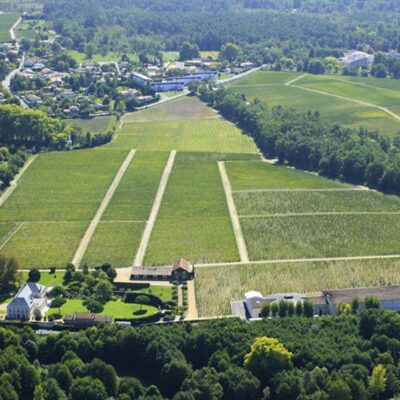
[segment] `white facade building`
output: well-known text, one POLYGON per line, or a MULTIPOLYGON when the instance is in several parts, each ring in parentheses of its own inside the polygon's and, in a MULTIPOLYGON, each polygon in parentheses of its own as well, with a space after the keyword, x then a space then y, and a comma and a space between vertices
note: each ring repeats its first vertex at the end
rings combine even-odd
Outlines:
POLYGON ((365 67, 372 64, 374 62, 375 56, 364 52, 358 51, 354 51, 347 54, 341 59, 342 65, 342 66, 347 67, 365 67))
POLYGON ((7 305, 7 319, 29 320, 34 317, 35 310, 39 310, 42 314, 47 305, 47 300, 45 295, 45 291, 46 287, 37 283, 31 282, 27 282, 18 292, 15 296, 13 300, 7 305))

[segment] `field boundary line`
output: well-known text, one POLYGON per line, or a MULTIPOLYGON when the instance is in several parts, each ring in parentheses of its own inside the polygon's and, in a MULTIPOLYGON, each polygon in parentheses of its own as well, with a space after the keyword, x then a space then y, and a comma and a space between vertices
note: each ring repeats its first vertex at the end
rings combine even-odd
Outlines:
POLYGON ((333 257, 310 258, 290 259, 279 259, 261 260, 245 262, 227 262, 199 264, 195 264, 195 268, 203 268, 217 266, 215 267, 222 266, 249 265, 266 264, 298 263, 315 262, 343 261, 371 260, 378 259, 400 259, 400 254, 395 254, 393 255, 383 255, 361 256, 355 256, 333 257))
POLYGON ((285 86, 290 86, 294 83, 300 80, 309 74, 306 73, 304 74, 303 74, 289 81, 284 83, 285 86))
POLYGON ((14 191, 18 185, 19 182, 25 172, 33 162, 38 156, 38 154, 35 155, 29 158, 25 164, 20 170, 0 197, 0 207, 1 207, 14 191))
POLYGON ((162 175, 156 195, 154 200, 153 205, 142 236, 141 241, 136 253, 135 257, 133 261, 133 266, 142 266, 145 255, 150 239, 158 214, 160 207, 169 179, 174 163, 176 156, 176 150, 172 150, 162 175))
POLYGON ((227 204, 232 224, 240 259, 243 263, 249 261, 248 253, 241 227, 238 215, 235 204, 233 199, 231 186, 227 172, 223 161, 219 161, 218 166, 224 190, 227 204))
POLYGON ((267 192, 265 193, 272 192, 270 193, 277 192, 331 192, 362 191, 367 191, 370 189, 363 187, 355 187, 351 188, 335 188, 313 189, 307 189, 297 188, 289 189, 291 188, 281 189, 254 189, 232 190, 232 193, 260 193, 267 192))
POLYGON ((5 246, 14 236, 22 227, 25 224, 22 222, 15 225, 17 226, 9 232, 6 238, 0 246, 0 250, 2 250, 5 246))
POLYGON ((136 150, 131 150, 126 157, 119 169, 107 191, 95 215, 91 221, 77 249, 73 258, 72 263, 78 268, 86 251, 88 246, 100 220, 102 216, 113 196, 121 180, 129 166, 136 153, 136 150))
POLYGON ((400 211, 396 212, 396 211, 391 212, 389 211, 385 212, 385 211, 380 212, 356 211, 354 212, 350 211, 348 212, 315 212, 293 213, 285 213, 265 214, 243 215, 239 215, 240 220, 241 219, 264 218, 285 217, 308 216, 319 216, 340 215, 400 215, 400 211))
POLYGON ((292 85, 287 85, 289 86, 297 88, 303 90, 313 92, 315 93, 324 95, 338 98, 344 100, 350 101, 367 107, 377 108, 391 116, 397 120, 400 121, 400 116, 387 108, 373 103, 365 102, 367 101, 358 100, 353 98, 340 95, 320 90, 310 88, 291 84, 292 85))

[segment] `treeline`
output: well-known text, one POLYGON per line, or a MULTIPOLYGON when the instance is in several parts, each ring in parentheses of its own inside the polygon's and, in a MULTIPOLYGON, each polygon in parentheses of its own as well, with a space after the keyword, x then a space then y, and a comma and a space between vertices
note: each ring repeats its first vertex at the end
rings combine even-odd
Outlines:
POLYGON ((396 2, 365 0, 361 1, 307 0, 237 0, 163 1, 114 0, 111 5, 108 0, 79 0, 72 2, 65 0, 46 0, 43 11, 44 17, 53 24, 56 31, 61 35, 60 42, 64 47, 84 51, 88 47, 96 53, 105 54, 110 51, 118 51, 124 53, 134 52, 144 55, 158 56, 162 50, 178 50, 186 39, 199 46, 201 50, 220 50, 225 43, 232 42, 241 47, 241 60, 249 60, 262 64, 275 51, 282 52, 282 57, 287 57, 301 63, 313 56, 308 53, 323 50, 324 56, 333 56, 347 49, 382 51, 400 50, 399 6, 396 2))
POLYGON ((291 109, 285 109, 279 106, 270 109, 263 103, 257 99, 249 103, 243 95, 236 94, 224 88, 213 90, 203 86, 199 88, 200 98, 219 111, 227 119, 235 123, 247 134, 253 138, 264 155, 268 158, 277 158, 280 164, 286 164, 309 171, 314 171, 329 178, 342 180, 355 184, 363 184, 386 192, 400 194, 400 134, 392 141, 376 132, 372 132, 363 128, 355 129, 346 128, 338 124, 330 125, 320 119, 318 112, 301 114, 291 109))
POLYGON ((249 324, 237 319, 229 319, 204 322, 194 325, 188 323, 149 326, 138 328, 119 328, 114 325, 94 327, 72 334, 65 331, 58 335, 38 336, 29 328, 0 328, 0 400, 34 399, 55 400, 103 400, 107 399, 126 400, 160 400, 168 398, 175 400, 255 400, 259 399, 292 400, 316 399, 321 400, 349 400, 390 399, 400 394, 398 362, 400 358, 400 318, 396 313, 375 309, 366 309, 360 312, 318 318, 290 317, 267 319, 249 324))

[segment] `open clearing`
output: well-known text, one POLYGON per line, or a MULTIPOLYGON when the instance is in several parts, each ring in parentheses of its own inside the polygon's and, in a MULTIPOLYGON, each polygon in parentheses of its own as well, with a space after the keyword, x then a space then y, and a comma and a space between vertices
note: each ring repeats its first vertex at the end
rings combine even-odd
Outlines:
POLYGON ((20 13, 7 13, 3 14, 0 14, 0 42, 6 42, 11 40, 11 37, 9 31, 18 19, 20 17, 20 13))
POLYGON ((400 285, 400 260, 363 260, 361 261, 310 262, 295 264, 282 264, 226 266, 219 266, 197 269, 195 282, 196 290, 197 305, 200 316, 208 316, 227 315, 231 314, 230 301, 243 298, 243 294, 249 290, 256 290, 264 294, 288 292, 315 293, 322 290, 358 287, 400 285))
POLYGON ((111 129, 114 121, 114 117, 110 116, 100 116, 92 118, 84 119, 67 119, 63 121, 69 125, 75 125, 81 128, 85 133, 88 131, 95 134, 98 133, 105 133, 111 129))
POLYGON ((372 130, 378 130, 385 135, 392 136, 400 130, 400 122, 395 118, 377 107, 386 107, 396 113, 397 108, 400 104, 400 92, 386 90, 387 82, 383 79, 380 87, 377 79, 372 79, 371 87, 363 86, 359 83, 367 84, 370 78, 358 82, 356 78, 350 79, 341 79, 348 77, 322 75, 322 76, 307 75, 289 85, 292 80, 303 75, 295 72, 278 72, 260 71, 248 77, 233 83, 229 86, 237 92, 244 94, 249 99, 259 98, 264 101, 270 106, 280 105, 294 109, 300 112, 318 111, 323 119, 331 123, 341 123, 350 127, 364 126, 372 130), (376 105, 376 107, 370 107, 353 102, 349 99, 371 103, 376 105), (349 100, 333 97, 333 95, 348 97, 349 100), (312 92, 305 89, 317 90, 323 93, 312 92))

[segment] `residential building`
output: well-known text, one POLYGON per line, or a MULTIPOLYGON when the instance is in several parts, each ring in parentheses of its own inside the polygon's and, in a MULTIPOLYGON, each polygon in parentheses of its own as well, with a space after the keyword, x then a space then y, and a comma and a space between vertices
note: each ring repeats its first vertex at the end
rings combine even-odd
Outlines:
POLYGON ((189 280, 193 278, 194 274, 194 266, 190 262, 183 258, 180 258, 174 262, 171 266, 136 266, 132 267, 131 274, 131 279, 134 280, 189 280))
POLYGON ((152 89, 156 92, 180 91, 184 91, 184 83, 181 81, 175 80, 171 80, 173 81, 152 82, 151 85, 152 89))
POLYGON ((29 320, 34 318, 36 310, 43 314, 47 305, 47 300, 45 290, 45 286, 32 282, 27 282, 18 292, 13 299, 7 306, 7 319, 29 320))
POLYGON ((152 79, 140 73, 136 72, 135 72, 131 74, 131 76, 133 79, 133 80, 142 85, 146 85, 152 81, 152 79))
POLYGON ((374 62, 375 56, 364 52, 358 51, 354 51, 349 53, 347 53, 342 59, 341 58, 342 66, 351 68, 354 67, 365 67, 370 65, 374 62))

